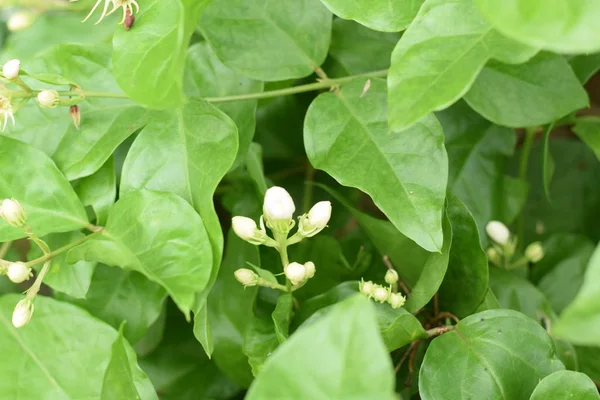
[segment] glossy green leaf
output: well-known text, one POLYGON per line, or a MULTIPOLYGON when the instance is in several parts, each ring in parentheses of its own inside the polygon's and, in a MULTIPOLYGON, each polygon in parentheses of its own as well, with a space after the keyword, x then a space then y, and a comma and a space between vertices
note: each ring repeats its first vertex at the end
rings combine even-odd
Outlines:
POLYGON ((596 117, 589 117, 577 119, 575 126, 573 127, 573 131, 595 154, 597 159, 600 160, 600 118, 596 117))
POLYGON ((212 357, 219 368, 241 386, 248 387, 253 379, 247 357, 243 351, 243 344, 245 332, 254 318, 253 311, 254 303, 258 288, 254 287, 244 288, 234 277, 235 270, 243 267, 246 262, 259 264, 258 248, 238 238, 231 230, 227 237, 227 246, 223 262, 219 271, 219 275, 208 297, 208 309, 214 350, 212 357))
POLYGON ((484 299, 479 305, 475 311, 476 312, 481 312, 483 311, 502 308, 498 300, 493 292, 489 287, 488 289, 484 298, 484 299))
POLYGON ((469 316, 458 323, 455 330, 442 335, 431 342, 420 370, 419 381, 421 399, 447 398, 452 399, 477 398, 528 399, 540 380, 551 373, 565 369, 560 360, 556 358, 552 341, 543 328, 529 318, 518 312, 509 310, 490 310, 469 316))
POLYGON ((598 301, 600 298, 600 247, 597 247, 592 256, 589 262, 583 283, 580 290, 571 304, 567 306, 560 316, 557 322, 552 326, 552 333, 558 337, 580 345, 589 345, 600 346, 600 302, 598 301))
POLYGON ((149 328, 158 319, 164 301, 167 295, 164 289, 158 284, 149 280, 140 273, 99 264, 95 268, 90 287, 85 299, 76 302, 80 307, 84 308, 93 315, 117 329, 125 320, 124 335, 131 343, 136 343, 145 335, 149 328))
POLYGON ((248 361, 251 367, 253 375, 257 376, 262 369, 269 355, 280 345, 274 329, 274 324, 271 316, 260 316, 253 319, 247 328, 244 339, 244 352, 248 357, 248 361))
POLYGON ((112 346, 111 357, 105 374, 100 400, 125 399, 137 400, 146 399, 159 399, 147 375, 137 366, 137 358, 135 352, 127 343, 123 336, 122 328, 112 346), (143 389, 143 394, 139 393, 143 389))
MULTIPOLYGON (((0 198, 15 198, 21 203, 25 210, 28 223, 33 231, 40 236, 55 232, 65 232, 81 229, 88 225, 85 209, 68 182, 55 165, 44 153, 24 143, 0 135, 0 198)), ((7 241, 25 236, 21 229, 12 227, 2 220, 0 224, 0 241, 7 241)))
MULTIPOLYGON (((44 284, 50 286, 53 290, 64 293, 75 298, 81 299, 86 298, 90 285, 96 264, 93 262, 81 261, 74 263, 67 262, 67 253, 62 253, 52 259, 51 267, 44 279, 44 284)), ((72 243, 84 237, 82 233, 74 231, 69 233, 53 234, 43 237, 43 239, 48 245, 50 249, 55 250, 72 243)), ((37 246, 32 246, 28 254, 29 259, 40 258, 43 254, 37 246)), ((41 264, 37 266, 38 271, 42 266, 41 264)))
POLYGON ((328 59, 324 66, 324 68, 330 77, 339 77, 370 72, 376 70, 381 70, 389 68, 391 54, 400 37, 399 33, 386 33, 373 31, 355 22, 336 18, 333 22, 331 42, 328 59))
POLYGON ((417 318, 403 308, 394 309, 388 304, 374 303, 376 310, 376 316, 381 335, 387 350, 391 352, 415 341, 426 337, 425 330, 417 318))
POLYGON ((174 194, 140 190, 124 196, 112 207, 105 230, 98 236, 70 251, 69 260, 89 260, 140 272, 148 278, 164 287, 187 318, 194 304, 195 294, 205 288, 208 283, 212 267, 212 253, 205 227, 201 218, 184 200, 174 194))
POLYGON ((600 70, 600 53, 595 53, 593 54, 585 54, 572 57, 568 60, 574 72, 577 76, 581 83, 584 84, 593 76, 600 70))
POLYGON ((465 203, 477 223, 482 241, 487 241, 484 229, 489 220, 498 219, 503 220, 504 206, 501 200, 507 193, 504 172, 505 159, 512 154, 516 143, 516 135, 512 130, 494 125, 484 119, 474 112, 462 101, 454 106, 437 114, 445 133, 449 162, 449 189, 465 203))
POLYGON ((319 0, 257 0, 250 2, 243 0, 217 0, 208 6, 202 16, 200 27, 201 31, 219 58, 226 66, 251 78, 266 81, 276 81, 307 76, 322 64, 327 54, 330 40, 332 15, 319 0))
POLYGON ((281 343, 285 342, 289 335, 289 328, 290 322, 292 315, 293 297, 290 293, 286 293, 280 295, 277 301, 276 307, 272 314, 272 318, 274 323, 275 331, 278 341, 281 343))
MULTIPOLYGON (((184 83, 185 93, 191 96, 212 97, 219 97, 252 93, 260 93, 263 89, 263 83, 246 77, 233 71, 224 65, 216 56, 206 42, 196 44, 189 48, 184 83)), ((229 116, 235 123, 238 129, 239 137, 239 145, 238 154, 234 166, 241 164, 245 159, 255 131, 257 100, 215 103, 215 106, 229 116)))
POLYGON ((566 60, 562 56, 552 53, 542 52, 524 64, 514 65, 509 65, 494 61, 489 62, 481 72, 464 98, 473 109, 488 120, 499 125, 517 128, 522 127, 532 127, 550 123, 576 110, 587 107, 589 102, 587 94, 566 60))
POLYGON ((428 251, 440 251, 442 247, 442 215, 447 177, 447 157, 443 142, 443 131, 433 115, 426 117, 410 130, 390 135, 386 115, 386 92, 384 80, 372 79, 370 89, 363 95, 366 80, 358 80, 345 86, 337 93, 324 93, 314 100, 307 113, 304 128, 305 147, 310 161, 315 168, 324 170, 345 186, 356 187, 367 193, 400 231, 428 251))
POLYGON ((592 380, 585 374, 573 371, 557 371, 541 380, 531 396, 531 400, 561 400, 569 398, 574 398, 580 400, 591 400, 600 399, 596 386, 592 380))
POLYGON ((472 314, 479 305, 483 301, 488 289, 488 266, 487 257, 479 242, 479 233, 472 215, 463 203, 456 196, 448 196, 448 214, 452 230, 452 241, 447 271, 439 291, 439 302, 444 304, 444 308, 461 318, 472 314))
POLYGON ((446 108, 466 93, 487 61, 493 59, 506 63, 522 63, 534 55, 537 51, 505 37, 494 30, 477 9, 472 0, 461 0, 450 2, 443 0, 426 0, 415 19, 400 40, 392 55, 391 67, 388 75, 390 128, 395 131, 400 131, 414 124, 430 112, 446 108))
POLYGON ((153 108, 171 108, 183 104, 183 79, 185 58, 188 45, 202 11, 210 1, 206 0, 151 0, 145 3, 135 18, 135 26, 130 30, 118 29, 113 39, 113 61, 116 80, 128 97, 143 105, 153 108))
POLYGON ((303 302, 301 306, 294 315, 294 325, 298 326, 305 322, 313 315, 319 311, 340 302, 353 295, 359 293, 359 286, 357 281, 346 281, 320 294, 310 298, 303 302))
POLYGON ((341 18, 346 19, 354 20, 364 25, 373 30, 394 32, 403 30, 412 22, 424 0, 393 1, 383 0, 356 0, 352 1, 340 0, 322 0, 323 3, 335 14, 341 18))
POLYGON ((600 26, 596 23, 600 16, 600 4, 593 0, 582 0, 574 2, 569 0, 553 0, 549 1, 537 0, 475 0, 475 2, 495 28, 504 34, 517 40, 530 45, 561 53, 588 53, 600 50, 600 26))
POLYGON ((96 216, 95 224, 101 226, 105 225, 107 220, 110 208, 114 203, 117 195, 115 168, 113 157, 110 157, 100 169, 93 174, 79 180, 73 184, 75 190, 83 205, 90 206, 93 210, 96 216))
MULTIPOLYGON (((111 347, 118 336, 117 331, 75 306, 39 295, 35 301, 35 309, 31 322, 25 327, 16 330, 10 322, 14 305, 23 297, 19 295, 6 295, 0 298, 0 341, 5 362, 0 363, 0 371, 3 377, 0 383, 2 395, 15 400, 37 399, 44 400, 66 400, 76 398, 101 398, 103 378, 111 359, 111 347), (50 343, 47 338, 57 338, 50 343)), ((143 400, 157 398, 148 379, 135 362, 134 352, 126 342, 121 343, 127 354, 127 362, 131 371, 135 371, 134 383, 143 400)))
POLYGON ((393 388, 394 381, 392 365, 378 333, 373 309, 368 300, 362 296, 357 295, 341 303, 323 319, 298 331, 271 355, 261 372, 251 386, 247 396, 248 400, 288 397, 318 399, 367 398, 395 399, 393 388), (352 359, 353 363, 347 363, 347 359, 352 359), (318 371, 329 371, 326 375, 318 371))
POLYGON ((585 347, 577 346, 575 348, 577 353, 577 357, 579 362, 579 370, 587 375, 591 378, 596 381, 600 380, 600 364, 597 362, 600 356, 600 347, 585 347))

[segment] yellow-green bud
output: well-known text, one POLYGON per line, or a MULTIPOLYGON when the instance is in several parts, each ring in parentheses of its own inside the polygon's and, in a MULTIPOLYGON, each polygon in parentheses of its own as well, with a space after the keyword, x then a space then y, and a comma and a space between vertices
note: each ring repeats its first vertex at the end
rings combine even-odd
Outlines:
POLYGON ((398 282, 399 278, 398 274, 395 270, 389 269, 388 269, 385 275, 385 282, 389 284, 394 284, 398 282))
POLYGON ((527 247, 525 251, 525 256, 530 262, 535 263, 536 263, 542 260, 544 256, 544 250, 542 244, 539 242, 534 242, 527 246, 527 247))

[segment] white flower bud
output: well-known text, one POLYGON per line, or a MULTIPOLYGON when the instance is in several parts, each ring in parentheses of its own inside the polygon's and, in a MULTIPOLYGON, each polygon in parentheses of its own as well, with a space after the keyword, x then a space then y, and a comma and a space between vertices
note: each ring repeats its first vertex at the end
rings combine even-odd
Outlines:
POLYGON ((316 270, 315 264, 313 262, 309 261, 310 262, 306 262, 304 265, 306 272, 306 279, 310 279, 310 278, 314 277, 316 270))
POLYGON ((534 242, 527 246, 525 250, 525 256, 530 262, 535 263, 536 263, 542 260, 544 256, 544 250, 542 244, 539 242, 534 242))
POLYGON ((359 285, 359 289, 362 294, 367 296, 370 297, 373 295, 373 291, 375 290, 375 286, 372 281, 367 281, 365 282, 361 280, 360 284, 359 285))
POLYGON ((16 262, 8 264, 7 275, 10 280, 15 283, 20 283, 28 279, 32 276, 31 269, 26 266, 24 262, 16 262))
POLYGON ((57 91, 53 90, 42 90, 37 96, 37 100, 41 108, 52 108, 56 107, 59 103, 60 97, 57 91))
POLYGON ((16 227, 22 227, 26 225, 26 219, 25 212, 21 204, 17 200, 13 199, 4 199, 0 207, 0 217, 6 221, 9 225, 16 227))
POLYGON ((389 269, 388 269, 385 275, 385 282, 389 284, 394 284, 398 282, 399 278, 398 274, 395 270, 389 269))
POLYGON ((390 293, 389 289, 379 285, 375 285, 375 288, 372 295, 373 299, 381 303, 383 303, 387 301, 390 295, 390 293))
POLYGON ((332 209, 331 202, 327 201, 321 201, 313 206, 307 215, 302 216, 300 219, 298 231, 303 237, 311 237, 315 235, 325 228, 330 219, 332 209))
POLYGON ((14 327, 19 328, 29 323, 33 313, 34 309, 33 301, 26 297, 26 298, 18 302, 13 312, 12 317, 12 323, 14 327))
POLYGON ((498 252, 495 248, 488 248, 487 251, 488 260, 494 264, 496 265, 500 265, 501 261, 500 256, 498 252))
POLYGON ((280 187, 274 186, 267 190, 264 200, 263 209, 263 215, 267 225, 273 230, 280 232, 287 233, 291 227, 292 220, 295 210, 295 206, 293 200, 287 191, 280 187))
POLYGON ((259 230, 255 221, 249 218, 241 216, 236 216, 232 218, 232 225, 233 229, 237 236, 246 241, 250 243, 255 245, 259 245, 264 243, 266 239, 266 234, 263 230, 259 230))
POLYGON ((244 268, 234 271, 234 277, 241 283, 246 287, 252 286, 256 286, 259 281, 259 276, 253 271, 249 269, 244 268))
POLYGON ((17 12, 12 14, 7 22, 7 27, 9 31, 15 32, 23 30, 31 26, 34 20, 34 17, 32 13, 24 11, 17 12))
POLYGON ((406 298, 402 295, 398 293, 391 293, 388 299, 388 303, 395 309, 402 307, 405 303, 406 302, 406 298))
POLYGON ((293 285, 296 286, 304 282, 307 278, 307 271, 305 266, 297 262, 293 262, 289 264, 284 268, 284 273, 286 277, 290 280, 293 285))
POLYGON ((498 221, 490 221, 486 227, 486 231, 489 237, 495 242, 501 245, 506 245, 508 242, 510 237, 510 233, 507 227, 502 223, 498 221))
POLYGON ((12 80, 16 79, 19 75, 21 62, 17 59, 13 59, 8 61, 3 65, 2 72, 5 78, 12 80))

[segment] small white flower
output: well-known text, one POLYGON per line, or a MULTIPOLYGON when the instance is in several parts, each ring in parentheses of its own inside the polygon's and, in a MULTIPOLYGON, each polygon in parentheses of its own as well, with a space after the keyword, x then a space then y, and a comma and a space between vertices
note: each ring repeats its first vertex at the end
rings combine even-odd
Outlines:
POLYGON ((311 209, 308 214, 301 217, 299 222, 299 226, 298 230, 301 235, 305 237, 311 237, 315 235, 325 228, 330 219, 332 210, 331 202, 327 201, 321 201, 314 205, 311 209))
POLYGON ((293 262, 289 264, 284 268, 284 273, 286 277, 290 280, 293 285, 296 286, 304 282, 307 278, 307 274, 306 267, 298 262, 293 262))
POLYGON ((264 200, 263 209, 264 215, 267 221, 286 220, 292 219, 295 209, 295 205, 289 193, 285 189, 275 186, 267 190, 264 200))
POLYGON ((544 250, 542 244, 539 242, 534 242, 527 246, 525 250, 525 256, 530 262, 535 263, 536 263, 542 260, 544 256, 544 250))
POLYGON ((510 233, 507 227, 502 223, 498 221, 490 221, 486 227, 486 231, 489 237, 495 242, 501 245, 506 245, 508 242, 510 237, 510 233))
POLYGON ((246 241, 250 243, 255 245, 259 245, 264 243, 266 239, 266 234, 263 230, 259 230, 255 221, 249 218, 241 216, 236 216, 232 218, 232 225, 233 229, 237 236, 246 241))
POLYGON ((3 123, 2 131, 5 130, 9 119, 11 119, 14 127, 15 122, 12 105, 10 99, 2 96, 0 96, 0 116, 2 117, 3 123))
POLYGON ((110 15, 115 12, 118 8, 122 8, 123 13, 123 17, 120 23, 124 22, 127 15, 127 10, 133 15, 134 11, 133 9, 135 5, 136 12, 139 12, 139 5, 135 0, 98 0, 90 12, 82 22, 86 22, 96 10, 102 3, 104 1, 104 7, 99 19, 96 24, 100 23, 106 16, 110 15), (112 3, 113 8, 108 12, 109 5, 112 3))
POLYGON ((383 303, 387 301, 390 295, 390 290, 380 285, 375 285, 375 288, 372 295, 373 299, 381 303, 383 303))
POLYGON ((241 283, 246 287, 252 286, 256 286, 259 282, 259 278, 257 274, 253 271, 249 269, 244 268, 234 271, 234 277, 241 283))
POLYGON ((26 266, 24 262, 16 262, 8 264, 7 275, 10 280, 15 283, 19 283, 23 282, 27 280, 32 276, 31 269, 26 266))
POLYGON ((398 274, 395 270, 389 269, 388 269, 385 275, 385 282, 389 284, 394 284, 398 282, 399 278, 398 274))
POLYGON ((306 279, 310 279, 310 278, 314 277, 316 270, 315 264, 313 262, 309 261, 305 263, 304 266, 306 270, 306 279))
POLYGON ((391 293, 388 299, 388 303, 395 309, 402 307, 405 303, 406 302, 406 298, 402 295, 398 293, 391 293))
POLYGON ((14 327, 19 328, 28 324, 32 316, 34 309, 33 301, 29 298, 25 298, 17 303, 13 312, 12 317, 12 323, 14 327))
POLYGON ((26 223, 26 219, 25 212, 21 204, 17 200, 13 199, 4 199, 0 207, 0 217, 6 221, 9 225, 16 227, 23 227, 26 223))
POLYGON ((12 80, 16 79, 19 75, 20 71, 20 64, 21 64, 20 60, 17 59, 13 59, 8 61, 3 65, 2 72, 5 78, 12 80))
POLYGON ((56 107, 59 103, 60 97, 57 91, 53 90, 43 90, 38 93, 37 98, 38 104, 39 102, 40 107, 45 108, 52 108, 56 107))
POLYGON ((367 296, 370 297, 372 296, 374 291, 376 287, 372 281, 366 281, 366 282, 361 280, 360 284, 359 285, 359 289, 362 294, 367 296))
POLYGON ((20 11, 15 13, 11 15, 7 22, 7 27, 9 31, 14 32, 20 31, 25 29, 31 26, 34 20, 34 17, 32 13, 24 11, 20 11))

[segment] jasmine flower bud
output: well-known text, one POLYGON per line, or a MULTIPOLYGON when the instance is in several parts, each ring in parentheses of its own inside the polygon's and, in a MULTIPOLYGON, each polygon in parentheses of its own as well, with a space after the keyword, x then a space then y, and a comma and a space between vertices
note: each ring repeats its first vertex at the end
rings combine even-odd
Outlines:
POLYGON ((373 299, 381 303, 383 303, 387 301, 390 295, 390 293, 389 289, 379 285, 375 285, 375 288, 372 295, 373 299))
POLYGON ((398 282, 399 278, 398 274, 395 270, 389 269, 388 269, 385 275, 385 282, 389 284, 394 284, 398 282))
POLYGON ((388 299, 388 303, 395 309, 402 307, 405 303, 406 302, 406 298, 402 295, 398 293, 391 293, 388 299))
POLYGON ((372 297, 376 285, 374 285, 372 281, 366 281, 366 282, 362 280, 361 281, 359 285, 359 289, 362 294, 368 297, 372 297))
POLYGON ((24 227, 26 223, 25 211, 21 205, 17 200, 13 199, 4 199, 0 207, 0 217, 13 227, 24 227))
POLYGON ((304 264, 304 265, 306 272, 306 279, 310 279, 310 278, 314 277, 316 270, 315 264, 313 262, 309 261, 304 264))
POLYGON ((507 227, 502 223, 498 221, 490 221, 486 227, 486 231, 489 237, 495 242, 501 245, 506 245, 508 242, 510 237, 510 233, 507 227))
POLYGON ((263 215, 266 223, 272 230, 283 233, 287 233, 291 227, 293 215, 295 211, 295 205, 292 198, 286 190, 280 187, 274 186, 267 190, 264 200, 263 209, 263 215))
POLYGON ((292 285, 296 286, 304 282, 307 278, 307 274, 306 267, 298 262, 293 262, 289 264, 284 268, 284 273, 287 278, 291 281, 292 285))
POLYGON ((325 228, 330 219, 332 210, 331 202, 327 201, 321 201, 313 206, 307 215, 305 215, 300 218, 298 232, 305 237, 311 237, 315 235, 325 228))
POLYGON ((532 242, 525 250, 525 256, 530 262, 535 263, 536 263, 542 260, 544 256, 544 250, 542 244, 539 242, 532 242))
POLYGON ((42 90, 37 96, 37 100, 41 108, 52 108, 56 107, 59 103, 60 97, 57 91, 53 90, 42 90))
POLYGON ((255 221, 249 218, 241 216, 236 216, 232 218, 232 225, 233 229, 237 236, 246 241, 250 243, 255 245, 259 245, 264 243, 266 239, 266 232, 262 230, 258 229, 257 225, 255 221))
POLYGON ((234 271, 234 277, 241 283, 246 287, 256 286, 259 281, 259 276, 253 271, 249 269, 244 268, 234 271))
POLYGON ((8 61, 3 65, 2 72, 3 74, 6 79, 12 80, 16 79, 19 75, 20 71, 20 60, 16 59, 13 59, 8 61))
POLYGON ((13 312, 12 317, 12 323, 14 327, 19 328, 28 324, 32 316, 34 309, 33 300, 26 297, 26 298, 18 302, 13 312))
POLYGON ((28 279, 32 276, 31 269, 26 266, 24 262, 16 262, 8 264, 7 275, 10 280, 15 283, 20 283, 28 279))
POLYGON ((34 20, 33 16, 30 12, 22 11, 21 12, 17 12, 11 15, 7 22, 7 27, 9 31, 14 32, 20 31, 25 29, 31 26, 34 20))

